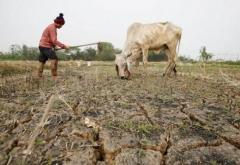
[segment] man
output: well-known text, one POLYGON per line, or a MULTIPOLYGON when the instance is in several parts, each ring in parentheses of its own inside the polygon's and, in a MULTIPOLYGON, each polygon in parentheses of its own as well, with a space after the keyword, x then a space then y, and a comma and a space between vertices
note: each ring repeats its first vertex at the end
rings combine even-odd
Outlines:
POLYGON ((51 61, 51 72, 53 80, 56 80, 57 76, 57 72, 58 58, 56 54, 54 49, 57 47, 64 48, 62 49, 67 49, 70 47, 62 43, 57 40, 57 29, 60 29, 65 23, 65 21, 61 12, 58 17, 55 18, 54 23, 51 24, 46 27, 41 37, 39 45, 40 54, 39 59, 40 64, 38 70, 38 77, 41 78, 43 77, 43 72, 44 66, 47 60, 50 59, 51 61))

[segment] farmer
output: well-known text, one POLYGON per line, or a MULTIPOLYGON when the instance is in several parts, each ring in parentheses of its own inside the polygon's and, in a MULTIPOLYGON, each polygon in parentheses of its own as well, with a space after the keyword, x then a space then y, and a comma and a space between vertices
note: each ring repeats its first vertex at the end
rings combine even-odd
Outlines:
POLYGON ((57 47, 64 48, 62 49, 67 49, 70 47, 62 43, 57 40, 57 29, 60 29, 65 23, 62 12, 61 14, 60 12, 59 16, 54 19, 54 23, 51 24, 46 27, 42 34, 39 45, 40 54, 39 59, 40 64, 38 70, 38 77, 41 78, 43 77, 43 72, 44 66, 47 60, 50 59, 51 61, 51 72, 53 80, 56 80, 57 78, 57 72, 58 58, 56 54, 54 49, 57 47))

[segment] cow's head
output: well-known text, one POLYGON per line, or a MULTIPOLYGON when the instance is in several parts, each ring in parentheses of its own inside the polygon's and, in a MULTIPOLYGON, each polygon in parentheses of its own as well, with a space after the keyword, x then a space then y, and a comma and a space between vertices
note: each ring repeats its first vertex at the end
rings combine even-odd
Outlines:
POLYGON ((118 76, 122 79, 129 79, 130 75, 130 73, 129 68, 127 62, 127 56, 124 56, 124 54, 117 54, 115 58, 115 65, 117 73, 118 76))

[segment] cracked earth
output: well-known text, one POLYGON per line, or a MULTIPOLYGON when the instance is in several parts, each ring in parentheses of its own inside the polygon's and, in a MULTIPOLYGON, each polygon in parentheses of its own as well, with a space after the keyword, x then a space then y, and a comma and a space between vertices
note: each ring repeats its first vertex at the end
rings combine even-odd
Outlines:
POLYGON ((38 81, 31 73, 36 67, 37 63, 29 64, 28 71, 18 68, 19 72, 14 75, 2 73, 0 88, 0 164, 6 165, 13 164, 40 164, 45 165, 49 164, 84 165, 148 165, 211 164, 236 165, 240 164, 240 87, 238 83, 240 79, 240 68, 212 66, 209 65, 203 73, 200 67, 196 64, 189 66, 185 64, 178 66, 179 76, 165 79, 161 76, 164 64, 150 63, 146 71, 141 67, 135 68, 132 79, 128 81, 118 79, 112 63, 95 62, 89 67, 84 63, 80 66, 74 62, 61 62, 59 68, 59 79, 56 83, 52 82, 48 68, 44 73, 45 77, 43 81, 38 81), (49 111, 43 124, 39 126, 47 107, 49 111), (49 100, 53 94, 55 98, 49 108, 49 100), (30 145, 32 139, 33 145, 28 153, 24 153, 30 145), (90 121, 92 125, 86 125, 86 119, 90 121))

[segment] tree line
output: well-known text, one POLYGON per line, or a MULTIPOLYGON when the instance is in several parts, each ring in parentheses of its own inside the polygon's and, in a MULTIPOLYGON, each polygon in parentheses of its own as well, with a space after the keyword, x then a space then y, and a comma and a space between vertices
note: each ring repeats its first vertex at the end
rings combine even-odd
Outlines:
MULTIPOLYGON (((67 51, 58 51, 56 52, 60 60, 75 60, 96 61, 113 61, 115 58, 115 54, 119 54, 123 50, 116 48, 115 49, 112 43, 103 42, 105 43, 101 43, 96 47, 98 48, 88 47, 84 49, 76 48, 71 49, 67 51)), ((0 60, 38 60, 38 57, 40 53, 38 47, 30 47, 26 45, 25 44, 21 46, 21 45, 14 44, 9 47, 9 51, 4 53, 0 51, 0 60)), ((148 61, 167 61, 167 57, 163 51, 161 51, 157 53, 153 51, 149 51, 148 61)), ((213 55, 212 54, 207 52, 205 46, 200 49, 200 57, 199 55, 200 60, 207 61, 211 59, 213 55)), ((188 57, 180 56, 177 58, 181 61, 186 62, 194 62, 196 61, 188 57)))
MULTIPOLYGON (((77 48, 73 48, 68 50, 60 50, 56 51, 56 53, 60 60, 82 60, 91 61, 96 60, 107 61, 111 61, 115 59, 115 53, 121 51, 119 50, 114 48, 112 44, 110 43, 105 43, 101 44, 101 51, 95 49, 91 47, 88 47, 84 49, 77 48)), ((38 48, 39 47, 30 47, 26 45, 22 45, 22 46, 15 44, 14 44, 9 47, 9 51, 4 53, 0 51, 0 60, 38 60, 38 59, 40 52, 38 48)))
MULTIPOLYGON (((60 50, 62 51, 56 51, 57 55, 58 56, 60 60, 75 60, 96 61, 113 61, 115 58, 115 54, 119 54, 122 50, 114 47, 111 43, 100 43, 96 49, 92 47, 88 47, 84 49, 76 48, 71 49, 66 51, 60 50)), ((20 45, 14 44, 10 46, 9 51, 4 53, 0 52, 0 60, 38 60, 38 57, 40 53, 38 47, 30 47, 26 45, 20 45)), ((156 53, 150 50, 149 55, 149 61, 167 61, 167 56, 163 53, 165 52, 156 53)))

